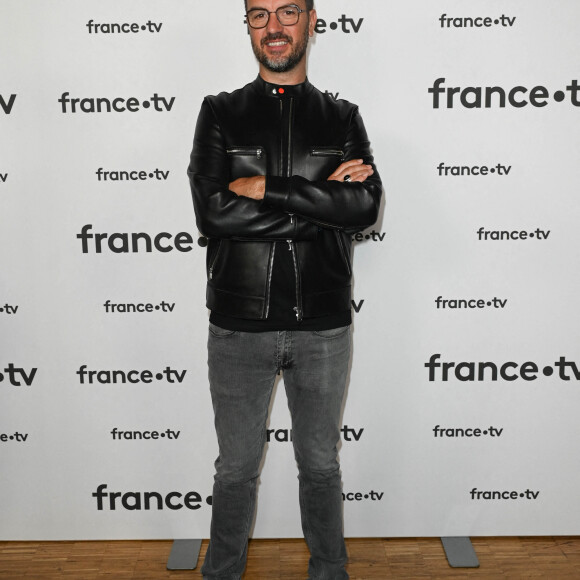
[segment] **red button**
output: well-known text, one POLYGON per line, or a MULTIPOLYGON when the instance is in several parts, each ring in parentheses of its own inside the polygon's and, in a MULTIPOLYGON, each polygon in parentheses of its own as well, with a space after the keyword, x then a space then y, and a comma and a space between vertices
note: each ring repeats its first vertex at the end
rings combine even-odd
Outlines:
POLYGON ((279 88, 278 90, 279 94, 284 94, 285 91, 284 88, 279 88))

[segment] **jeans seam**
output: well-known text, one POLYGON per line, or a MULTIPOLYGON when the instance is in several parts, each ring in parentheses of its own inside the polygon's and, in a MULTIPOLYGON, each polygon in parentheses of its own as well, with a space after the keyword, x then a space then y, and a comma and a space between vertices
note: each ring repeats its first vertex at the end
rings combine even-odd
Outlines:
MULTIPOLYGON (((301 488, 299 491, 299 500, 301 511, 303 515, 303 531, 305 539, 309 548, 313 545, 313 540, 312 533, 308 516, 308 512, 304 497, 304 493, 301 488)), ((303 487, 304 484, 301 480, 298 486, 303 487)))

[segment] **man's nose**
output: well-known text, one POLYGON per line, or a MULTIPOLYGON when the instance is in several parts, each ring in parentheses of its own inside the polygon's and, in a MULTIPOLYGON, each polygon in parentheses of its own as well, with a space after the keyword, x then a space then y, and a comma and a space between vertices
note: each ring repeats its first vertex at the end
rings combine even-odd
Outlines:
POLYGON ((270 16, 267 26, 267 31, 270 35, 271 34, 277 33, 282 31, 284 27, 282 26, 278 20, 276 13, 271 13, 270 16))

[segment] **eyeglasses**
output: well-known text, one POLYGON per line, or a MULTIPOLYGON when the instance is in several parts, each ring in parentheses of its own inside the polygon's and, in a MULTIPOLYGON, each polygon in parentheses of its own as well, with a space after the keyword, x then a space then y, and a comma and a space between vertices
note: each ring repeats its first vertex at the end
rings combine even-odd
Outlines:
POLYGON ((257 8, 249 10, 246 15, 246 21, 251 28, 258 29, 265 28, 268 24, 270 15, 275 13, 279 23, 283 26, 291 26, 297 24, 301 13, 308 12, 296 5, 292 4, 280 7, 274 12, 270 12, 264 9, 257 8))

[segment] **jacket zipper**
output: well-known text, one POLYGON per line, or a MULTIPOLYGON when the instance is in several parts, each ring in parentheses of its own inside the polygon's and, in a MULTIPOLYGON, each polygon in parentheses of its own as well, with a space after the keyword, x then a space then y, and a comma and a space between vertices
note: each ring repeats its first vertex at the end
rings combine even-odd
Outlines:
MULTIPOLYGON (((297 321, 301 321, 303 317, 301 296, 300 279, 297 256, 297 252, 295 244, 292 239, 287 240, 292 255, 295 278, 295 284, 296 306, 292 309, 294 309, 297 321)), ((287 165, 286 177, 290 178, 292 174, 292 129, 294 109, 294 98, 288 99, 289 112, 288 116, 287 165)), ((291 224, 293 222, 293 215, 290 215, 291 224)))
POLYGON ((301 304, 300 279, 299 276, 298 265, 296 248, 294 242, 290 239, 288 239, 287 242, 292 255, 293 262, 295 274, 296 284, 296 305, 293 309, 296 315, 297 321, 302 321, 303 315, 301 304))

